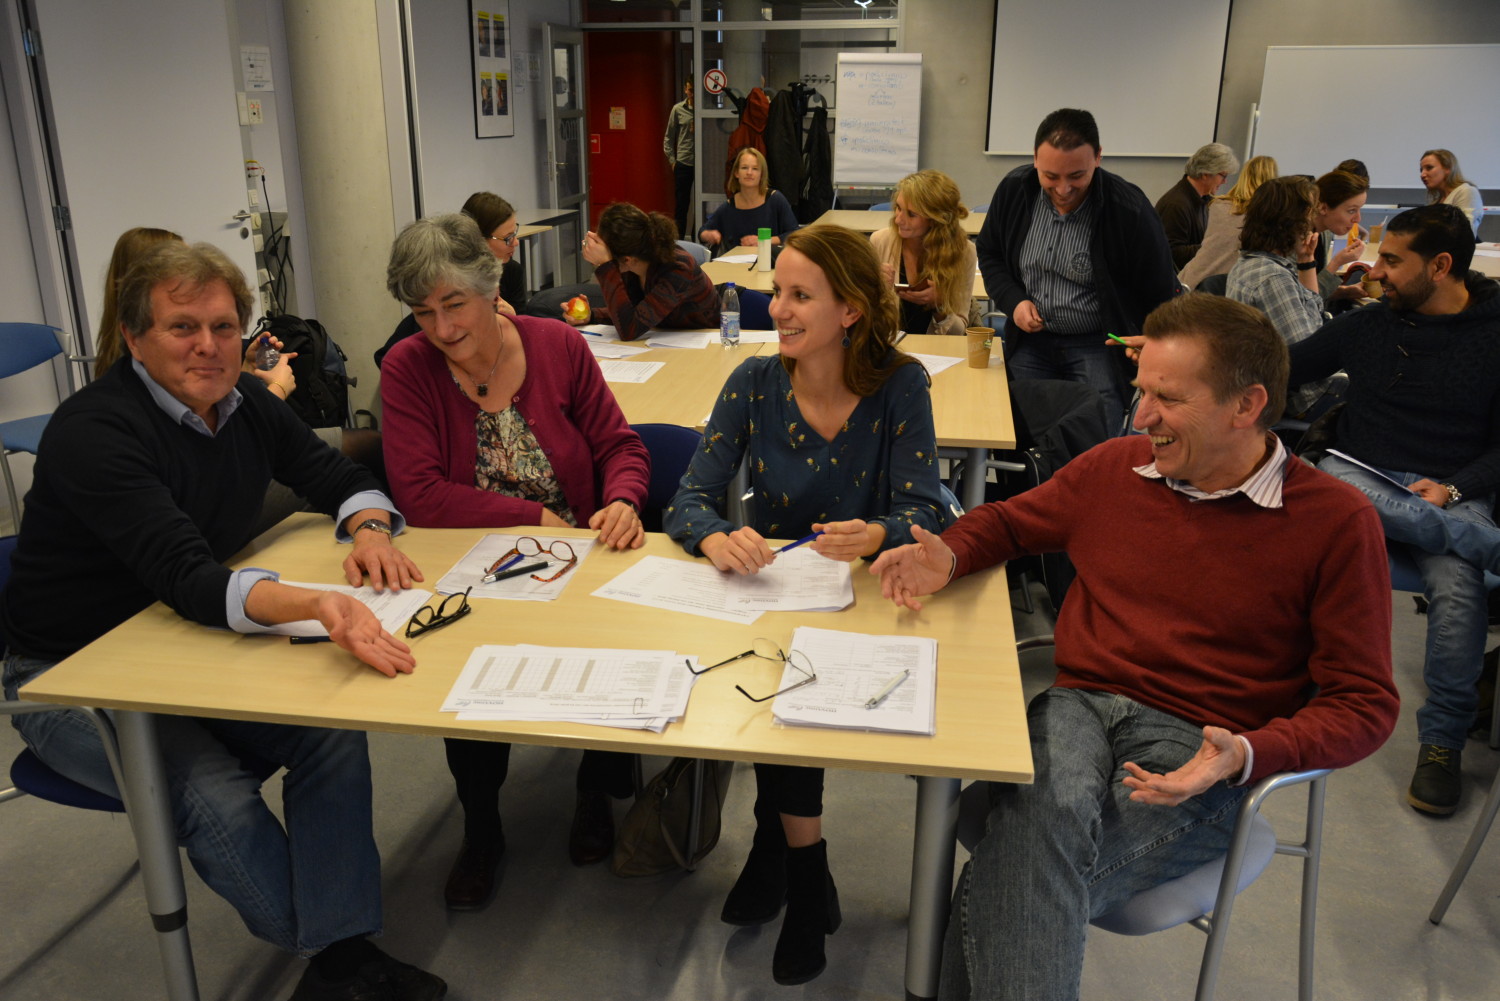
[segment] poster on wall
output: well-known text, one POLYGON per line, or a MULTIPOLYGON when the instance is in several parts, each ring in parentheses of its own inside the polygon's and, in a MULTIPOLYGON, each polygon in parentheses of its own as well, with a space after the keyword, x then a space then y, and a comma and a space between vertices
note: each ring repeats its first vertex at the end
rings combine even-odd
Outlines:
POLYGON ((509 9, 509 0, 470 0, 470 22, 472 37, 472 57, 476 138, 506 137, 514 135, 514 119, 511 106, 512 66, 509 9))

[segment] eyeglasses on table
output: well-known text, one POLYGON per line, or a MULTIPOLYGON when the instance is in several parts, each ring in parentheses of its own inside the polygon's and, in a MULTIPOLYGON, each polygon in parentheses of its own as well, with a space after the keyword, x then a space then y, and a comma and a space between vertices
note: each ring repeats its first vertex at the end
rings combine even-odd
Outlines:
POLYGON ((524 559, 546 555, 552 560, 563 561, 565 565, 556 573, 548 577, 544 577, 538 574, 530 574, 532 579, 542 583, 549 583, 555 581, 577 565, 578 557, 567 540, 557 539, 544 548, 540 541, 533 537, 523 536, 517 539, 516 545, 498 558, 487 568, 486 573, 491 574, 503 571, 524 559))
POLYGON ((411 639, 425 632, 446 626, 468 614, 471 610, 468 597, 472 587, 449 595, 436 607, 425 605, 414 613, 405 627, 405 636, 411 639), (457 598, 458 606, 450 612, 450 606, 457 598))
POLYGON ((686 667, 692 674, 700 676, 716 669, 749 657, 754 657, 788 665, 803 676, 801 680, 768 695, 759 697, 752 695, 738 684, 735 689, 752 702, 760 703, 816 682, 817 677, 812 664, 801 651, 794 651, 790 654, 785 653, 778 645, 769 639, 757 637, 752 642, 752 648, 704 668, 694 670, 690 661, 685 660, 686 667))

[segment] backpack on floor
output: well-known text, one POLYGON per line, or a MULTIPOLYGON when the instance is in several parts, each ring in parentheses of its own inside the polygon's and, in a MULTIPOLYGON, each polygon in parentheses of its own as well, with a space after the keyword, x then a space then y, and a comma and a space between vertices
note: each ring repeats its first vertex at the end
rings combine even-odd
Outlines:
POLYGON ((282 342, 284 352, 296 352, 297 356, 290 363, 297 385, 286 401, 295 413, 313 428, 342 427, 349 424, 348 386, 356 384, 347 374, 345 354, 332 339, 323 325, 314 319, 304 319, 288 314, 262 317, 252 333, 252 339, 268 332, 282 342))

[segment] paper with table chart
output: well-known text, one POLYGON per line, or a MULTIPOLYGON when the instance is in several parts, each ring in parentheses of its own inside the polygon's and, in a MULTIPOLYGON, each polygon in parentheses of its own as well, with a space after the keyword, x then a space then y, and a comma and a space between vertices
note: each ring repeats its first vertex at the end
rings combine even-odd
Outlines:
POLYGON ((620 359, 596 358, 606 381, 618 383, 644 383, 666 364, 659 361, 651 362, 631 361, 620 359))
POLYGON ((513 646, 483 645, 473 651, 441 708, 458 714, 459 720, 563 721, 662 731, 668 723, 682 717, 696 676, 686 666, 699 667, 697 660, 672 651, 554 647, 525 644, 513 646))
MULTIPOLYGON (((451 568, 437 581, 436 590, 444 594, 453 594, 472 587, 470 597, 518 600, 549 601, 558 597, 575 576, 576 566, 554 581, 548 582, 535 580, 533 576, 550 577, 562 569, 566 562, 544 554, 538 557, 526 557, 515 566, 546 560, 549 565, 544 569, 485 584, 481 579, 500 557, 518 545, 521 534, 489 534, 484 536, 451 568)), ((543 535, 530 535, 544 550, 560 539, 572 548, 580 564, 586 558, 597 540, 590 538, 566 538, 543 535)))
POLYGON ((616 340, 601 340, 590 336, 585 342, 595 359, 626 359, 646 352, 651 349, 645 346, 626 343, 616 340))
POLYGON ((705 562, 691 562, 646 555, 631 567, 595 591, 593 595, 635 604, 684 612, 737 623, 752 624, 762 613, 760 609, 731 607, 728 601, 729 577, 705 562))
MULTIPOLYGON (((356 587, 318 583, 298 582, 283 579, 279 582, 294 587, 338 592, 351 595, 373 611, 386 631, 394 635, 399 635, 412 615, 433 597, 433 592, 417 589, 375 591, 370 585, 356 587)), ((327 630, 319 620, 309 619, 279 624, 268 628, 270 634, 293 636, 328 636, 327 630)))
POLYGON ((910 353, 912 357, 916 358, 927 371, 930 377, 934 377, 949 368, 963 361, 962 357, 932 355, 927 354, 910 353))
POLYGON ((804 546, 778 555, 773 563, 752 575, 730 577, 728 591, 729 607, 770 611, 835 611, 848 607, 854 600, 850 564, 826 558, 804 546))
MULTIPOLYGON (((929 637, 872 635, 803 627, 795 629, 790 652, 800 652, 811 665, 817 681, 778 696, 772 706, 775 719, 784 725, 862 729, 930 735, 935 734, 935 696, 938 641, 929 637), (903 671, 911 672, 876 708, 866 708, 867 701, 879 695, 903 671)), ((789 664, 784 671, 781 687, 785 689, 805 677, 789 664)))

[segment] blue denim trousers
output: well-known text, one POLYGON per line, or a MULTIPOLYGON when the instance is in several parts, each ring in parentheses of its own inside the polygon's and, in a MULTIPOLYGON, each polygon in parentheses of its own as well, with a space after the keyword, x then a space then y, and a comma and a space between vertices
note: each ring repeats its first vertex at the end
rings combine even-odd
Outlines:
MULTIPOLYGON (((160 715, 157 726, 178 840, 202 880, 234 906, 252 934, 288 951, 308 957, 337 940, 381 931, 380 862, 372 831, 371 778, 364 732, 160 715), (261 779, 240 760, 248 754, 283 767, 284 826, 260 796, 261 779)), ((11 720, 33 752, 52 769, 96 791, 120 796, 94 724, 81 709, 14 716, 11 720)), ((49 662, 11 656, 4 663, 5 696, 52 666, 49 662)))
MULTIPOLYGON (((1427 700, 1417 713, 1419 741, 1461 751, 1478 706, 1477 684, 1482 667, 1488 624, 1487 592, 1482 569, 1500 566, 1500 530, 1492 520, 1493 496, 1466 498, 1443 509, 1408 491, 1404 492, 1357 465, 1330 454, 1319 463, 1319 468, 1359 488, 1373 502, 1389 541, 1404 546, 1422 576, 1428 605, 1424 681, 1428 689, 1427 700)), ((1381 470, 1393 479, 1407 485, 1424 478, 1422 474, 1381 470)))
POLYGON ((1114 694, 1053 687, 1034 699, 1027 713, 1036 779, 1031 785, 993 784, 987 831, 961 875, 945 943, 939 995, 945 1001, 1009 999, 1077 1001, 1088 921, 1144 890, 1182 875, 1227 852, 1237 805, 1247 790, 1220 784, 1174 808, 1133 803, 1123 782, 1125 760, 1162 774, 1178 768, 1199 750, 1203 728, 1114 694))
POLYGON ((1104 333, 1068 335, 1056 334, 1045 331, 1026 334, 1006 363, 1011 379, 1054 379, 1085 383, 1099 392, 1105 403, 1108 430, 1112 435, 1120 433, 1124 415, 1132 394, 1121 375, 1116 356, 1121 349, 1107 346, 1104 333))

